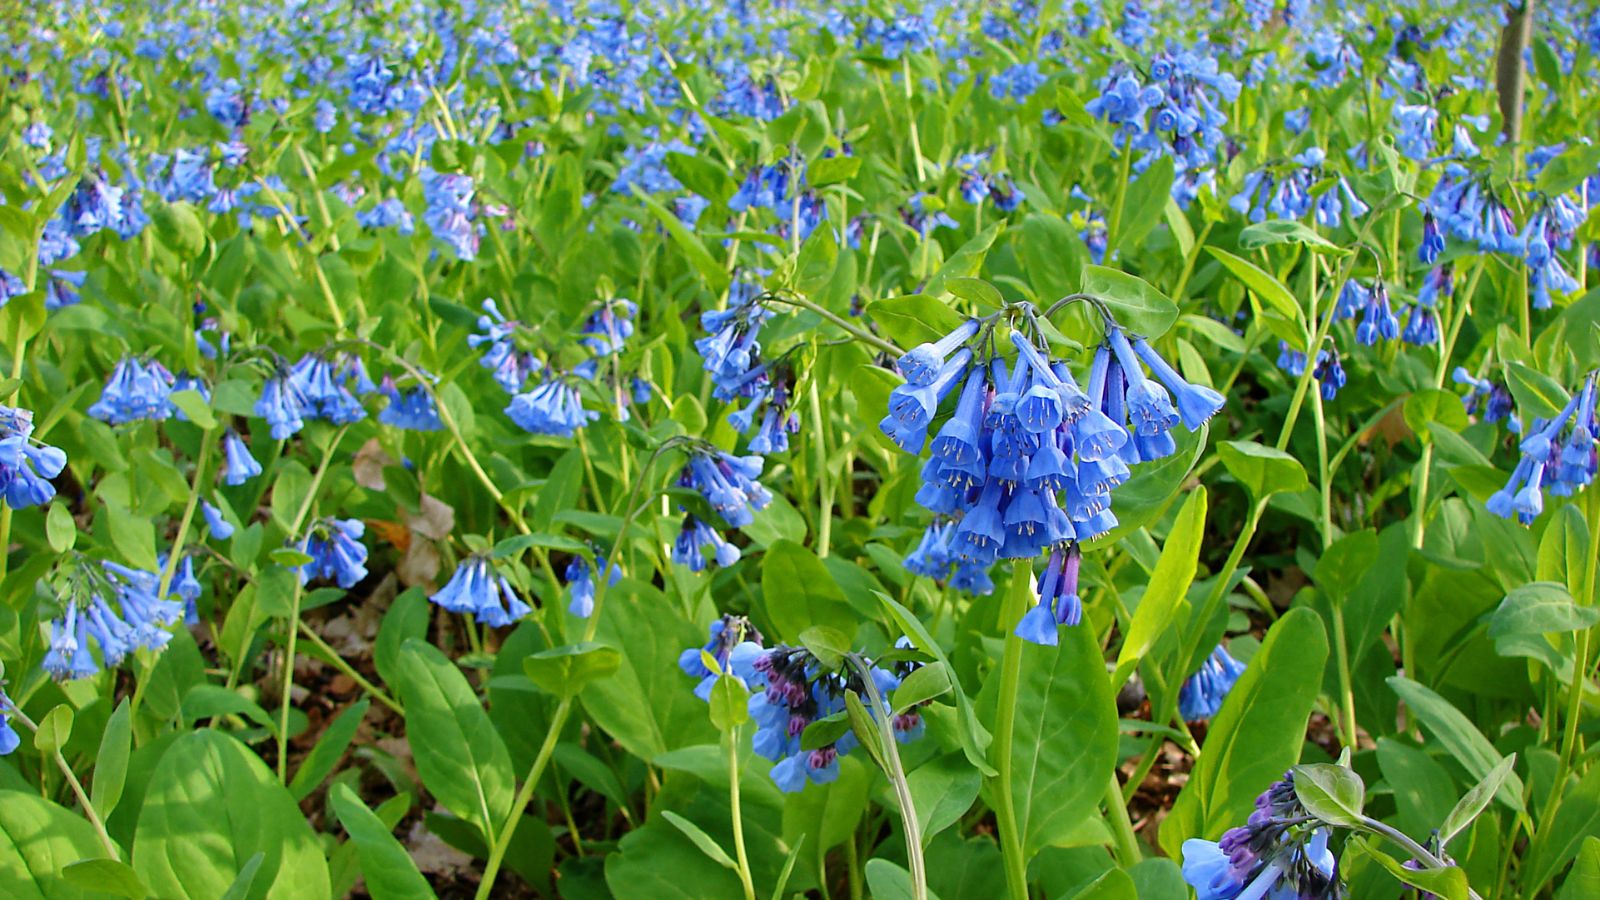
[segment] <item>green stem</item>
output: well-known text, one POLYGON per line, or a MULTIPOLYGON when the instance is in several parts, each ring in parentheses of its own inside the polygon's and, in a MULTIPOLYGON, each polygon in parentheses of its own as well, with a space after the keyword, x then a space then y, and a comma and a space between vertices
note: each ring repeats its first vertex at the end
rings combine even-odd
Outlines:
POLYGON ((1110 252, 1120 249, 1121 233, 1121 224, 1124 212, 1126 196, 1131 172, 1131 147, 1125 145, 1122 150, 1116 196, 1108 224, 1108 238, 1111 242, 1107 257, 1108 263, 1110 252))
POLYGON ((1026 861, 1017 822, 1012 785, 1012 748, 1021 671, 1022 639, 1015 633, 1014 626, 1026 612, 1033 593, 1031 566, 1026 562, 1014 563, 1012 584, 1008 594, 1002 624, 1007 630, 1003 653, 992 761, 997 773, 994 780, 998 801, 995 811, 1009 896, 1014 900, 1027 900, 1026 861))
POLYGON ((1181 306, 1183 296, 1191 277, 1199 255, 1215 223, 1208 220, 1185 259, 1184 265, 1172 294, 1172 302, 1181 306))
MULTIPOLYGON (((293 683, 296 641, 299 631, 298 627, 288 628, 283 666, 282 692, 277 741, 277 768, 280 781, 286 785, 288 781, 287 768, 288 737, 287 733, 293 683)), ((289 621, 297 626, 301 624, 299 618, 303 587, 302 579, 295 573, 289 621)))
POLYGON ((894 790, 901 817, 911 878, 913 900, 927 900, 926 873, 921 828, 893 730, 891 708, 885 701, 877 687, 868 665, 859 657, 852 655, 852 662, 863 683, 873 716, 877 723, 887 766, 886 774, 894 790))
POLYGON ((201 443, 190 485, 189 495, 165 566, 162 571, 156 596, 166 598, 178 565, 200 496, 200 486, 205 473, 213 442, 211 428, 202 432, 201 443))
POLYGON ((737 726, 729 730, 726 736, 730 781, 730 801, 734 844, 739 876, 746 900, 755 900, 755 891, 747 854, 742 821, 741 789, 738 756, 739 738, 739 730, 737 726))
POLYGON ((326 656, 328 662, 339 671, 349 677, 367 693, 397 714, 403 716, 405 711, 402 706, 385 692, 373 684, 356 670, 333 648, 329 645, 306 623, 299 621, 298 627, 301 634, 326 656))
POLYGON ((846 320, 829 310, 801 296, 783 296, 771 295, 767 299, 793 306, 813 312, 858 339, 885 353, 898 357, 906 352, 894 344, 846 320))
POLYGON ((823 415, 816 377, 812 377, 809 385, 808 396, 813 429, 815 476, 818 498, 818 510, 816 555, 823 558, 829 555, 831 539, 832 505, 832 487, 829 482, 826 459, 826 422, 823 415))
MULTIPOLYGON (((51 751, 54 761, 68 783, 82 807, 86 817, 94 828, 103 848, 110 859, 120 861, 121 855, 117 846, 110 836, 104 824, 78 779, 67 762, 58 746, 51 751)), ((38 725, 15 704, 9 704, 4 708, 4 712, 24 725, 30 732, 37 733, 38 725)))
POLYGON ((913 155, 919 190, 926 179, 925 166, 922 153, 918 125, 912 105, 913 89, 908 55, 902 55, 903 94, 908 121, 913 155))
POLYGON ((1119 865, 1125 869, 1129 868, 1141 861, 1143 855, 1139 848, 1137 838, 1132 826, 1122 789, 1113 770, 1109 777, 1105 801, 1107 805, 1107 816, 1113 827, 1113 833, 1115 856, 1119 865))

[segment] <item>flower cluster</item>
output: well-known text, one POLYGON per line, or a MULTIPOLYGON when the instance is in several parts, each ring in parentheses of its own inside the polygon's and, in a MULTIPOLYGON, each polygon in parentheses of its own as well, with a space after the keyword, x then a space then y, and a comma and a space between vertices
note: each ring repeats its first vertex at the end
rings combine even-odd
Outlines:
POLYGON ((262 468, 238 434, 230 428, 225 433, 222 439, 223 461, 221 476, 223 483, 229 486, 237 486, 262 473, 262 468))
POLYGON ((1181 686, 1179 696, 1179 712, 1185 722, 1197 722, 1211 719, 1219 712, 1226 697, 1245 670, 1245 666, 1230 655, 1224 645, 1219 644, 1196 672, 1189 676, 1181 686))
POLYGON ((139 647, 158 652, 170 641, 170 629, 184 617, 184 603, 157 596, 161 579, 156 573, 133 569, 111 561, 102 561, 98 566, 87 563, 78 566, 72 574, 73 585, 63 613, 50 623, 49 648, 40 666, 57 681, 94 676, 104 667, 114 667, 139 647), (91 650, 91 641, 100 648, 98 661, 91 650))
POLYGON ((273 439, 283 440, 299 432, 304 426, 307 419, 321 419, 337 425, 345 425, 361 420, 367 414, 358 396, 376 392, 377 387, 371 380, 359 358, 349 355, 330 356, 322 353, 308 353, 291 367, 280 366, 264 383, 262 393, 255 405, 255 413, 268 423, 273 439))
POLYGON ((389 399, 389 404, 378 413, 378 421, 383 424, 407 430, 428 431, 439 431, 443 426, 430 391, 420 384, 402 391, 397 386, 393 378, 386 375, 380 383, 378 391, 389 399))
POLYGON ((509 625, 531 612, 530 606, 521 599, 505 576, 494 571, 489 558, 483 555, 473 555, 462 561, 446 584, 430 596, 430 600, 449 611, 473 615, 478 620, 494 628, 509 625))
POLYGON ((1246 175, 1242 190, 1230 199, 1229 206, 1255 223, 1271 218, 1298 220, 1314 210, 1315 223, 1326 228, 1338 228, 1347 214, 1353 219, 1362 218, 1370 207, 1357 195, 1345 176, 1339 175, 1315 198, 1312 189, 1327 177, 1322 167, 1327 155, 1320 147, 1312 147, 1293 157, 1287 166, 1259 170, 1246 175))
POLYGON ((527 378, 543 369, 543 363, 531 352, 518 349, 513 339, 520 323, 506 318, 493 298, 483 300, 482 307, 485 313, 478 318, 479 332, 467 337, 469 347, 484 348, 479 365, 492 371, 494 379, 506 392, 514 394, 520 392, 527 378))
POLYGON ((1023 196, 1009 176, 1000 172, 985 173, 991 155, 987 152, 961 154, 954 162, 954 168, 960 174, 959 190, 963 200, 974 205, 980 204, 986 199, 991 200, 1001 212, 1008 213, 1017 209, 1023 201, 1023 196))
POLYGON ((1451 376, 1454 382, 1468 387, 1468 394, 1462 399, 1468 415, 1481 414, 1482 421, 1490 423, 1506 421, 1508 430, 1517 434, 1521 433, 1521 423, 1515 411, 1512 395, 1503 384, 1474 376, 1463 367, 1457 366, 1451 376))
POLYGON ((302 581, 323 578, 333 580, 340 588, 349 589, 367 576, 366 564, 368 552, 361 540, 365 532, 365 524, 359 519, 337 519, 329 517, 316 522, 299 544, 300 551, 312 559, 299 568, 302 581))
POLYGON ((33 439, 33 413, 29 410, 0 405, 0 491, 6 504, 16 510, 48 503, 57 493, 49 480, 60 474, 66 463, 65 451, 33 439))
MULTIPOLYGON (((1347 382, 1347 376, 1342 366, 1337 349, 1331 345, 1318 350, 1312 375, 1319 383, 1321 395, 1324 401, 1332 401, 1347 382)), ((1279 340, 1279 354, 1276 361, 1278 367, 1297 379, 1303 376, 1308 360, 1306 353, 1293 348, 1285 341, 1279 340)))
POLYGON ((1489 498, 1486 505, 1489 511, 1503 518, 1515 518, 1523 524, 1530 524, 1543 510, 1543 490, 1557 497, 1571 496, 1593 481, 1597 467, 1596 436, 1600 433, 1596 420, 1596 373, 1590 373, 1579 390, 1557 415, 1549 419, 1534 419, 1520 443, 1521 457, 1506 485, 1489 498))
POLYGON ((160 421, 171 417, 175 411, 169 400, 176 381, 176 377, 157 360, 143 361, 134 357, 124 357, 116 366, 108 379, 100 398, 87 409, 90 416, 112 425, 122 425, 145 420, 160 421))
POLYGON ((674 542, 670 557, 673 562, 695 572, 703 571, 713 562, 722 567, 730 566, 739 561, 742 554, 739 548, 726 540, 721 533, 691 513, 686 513, 678 535, 674 542))
POLYGON ((1295 793, 1292 772, 1260 795, 1246 824, 1226 831, 1219 843, 1192 838, 1183 844, 1183 871, 1185 880, 1196 889, 1198 900, 1238 900, 1268 897, 1307 900, 1336 900, 1345 894, 1336 871, 1335 857, 1328 847, 1331 830, 1310 817, 1295 793))
POLYGON ((680 475, 679 486, 697 490, 730 527, 741 528, 751 524, 754 512, 765 508, 771 500, 771 493, 757 481, 764 467, 763 457, 755 455, 741 457, 699 446, 690 451, 690 459, 680 475))
POLYGON ((756 657, 762 653, 763 636, 746 617, 726 614, 711 623, 709 630, 709 639, 703 647, 685 649, 679 656, 679 667, 685 674, 698 680, 694 693, 700 700, 709 701, 712 688, 718 678, 731 673, 752 670, 756 657), (714 667, 708 666, 708 662, 715 663, 714 667))
MULTIPOLYGON (((574 556, 563 572, 570 591, 569 612, 580 618, 587 618, 593 614, 596 597, 596 587, 591 566, 584 556, 574 556)), ((621 580, 622 573, 619 566, 615 564, 608 565, 604 557, 596 553, 596 565, 605 571, 608 586, 614 586, 621 580)))
POLYGON ((753 396, 763 385, 766 367, 760 364, 761 345, 758 338, 761 327, 773 315, 759 300, 759 295, 753 292, 744 297, 731 298, 728 308, 721 310, 707 310, 701 313, 701 325, 707 335, 695 340, 695 347, 702 360, 703 368, 710 374, 713 384, 713 396, 720 400, 728 401, 743 396, 753 396))
POLYGON ((893 390, 880 429, 901 449, 920 455, 926 443, 930 452, 916 500, 937 516, 907 565, 939 579, 950 575, 949 567, 970 569, 963 579, 981 591, 992 586, 987 577, 973 577, 970 568, 985 570, 998 559, 1030 559, 1050 551, 1044 612, 1034 614, 1019 632, 1033 640, 1046 640, 1045 616, 1060 622, 1076 621, 1076 556, 1063 545, 1104 535, 1118 524, 1111 507, 1111 490, 1130 476, 1130 465, 1167 457, 1177 449, 1172 431, 1180 422, 1194 431, 1224 406, 1222 396, 1212 389, 1187 382, 1142 337, 1129 335, 1107 316, 1106 337, 1094 355, 1085 391, 1064 362, 1048 360, 1049 346, 1014 329, 1009 337, 1019 354, 1010 365, 996 354, 980 361, 968 345, 991 346, 998 315, 985 321, 969 320, 937 342, 920 345, 903 355, 896 365, 907 382, 893 390), (938 409, 959 384, 961 388, 952 415, 934 432, 938 409))

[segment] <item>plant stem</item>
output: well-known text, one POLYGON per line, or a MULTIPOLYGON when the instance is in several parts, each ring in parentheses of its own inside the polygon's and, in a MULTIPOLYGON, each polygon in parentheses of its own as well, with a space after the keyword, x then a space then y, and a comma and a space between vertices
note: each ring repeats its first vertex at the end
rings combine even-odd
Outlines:
POLYGON ((915 168, 919 191, 926 180, 925 166, 921 148, 918 123, 912 106, 913 92, 909 60, 909 55, 902 55, 902 82, 906 112, 908 120, 915 168))
MULTIPOLYGON (((287 767, 288 736, 287 732, 293 683, 296 640, 300 628, 288 628, 283 666, 282 692, 277 741, 277 768, 280 782, 288 784, 287 767)), ((299 617, 303 588, 302 580, 297 573, 294 577, 295 583, 291 598, 291 609, 289 621, 297 626, 301 625, 299 617)))
POLYGON ((1115 856, 1119 865, 1126 869, 1140 862, 1143 855, 1138 845, 1138 840, 1133 829, 1121 786, 1114 771, 1109 776, 1105 801, 1107 805, 1107 816, 1113 827, 1112 831, 1114 840, 1115 856))
POLYGON ((1031 565, 1025 561, 1014 564, 1012 582, 1001 623, 1007 630, 1003 653, 996 722, 991 762, 997 773, 994 779, 998 801, 995 811, 1009 896, 1014 900, 1027 900, 1026 861, 1017 822, 1012 785, 1012 749, 1017 697, 1020 685, 1022 640, 1014 631, 1015 624, 1026 612, 1033 590, 1031 565))
POLYGON ((739 876, 746 900, 755 900, 755 891, 747 854, 743 831, 739 765, 738 761, 739 733, 740 729, 736 726, 726 734, 730 782, 730 801, 734 844, 739 876))
POLYGON ((831 540, 832 504, 832 489, 827 474, 826 425, 823 415, 816 378, 812 376, 808 390, 810 414, 813 424, 814 460, 816 474, 815 478, 818 496, 818 513, 816 551, 817 557, 826 558, 829 554, 831 540))
POLYGON ((301 634, 327 656, 329 663, 352 680, 367 693, 397 714, 403 716, 405 711, 400 704, 381 689, 374 685, 349 664, 336 650, 330 646, 306 623, 299 621, 298 627, 301 634))
POLYGON ((205 473, 213 442, 211 429, 207 429, 202 432, 201 443, 190 485, 189 495, 166 563, 161 574, 156 596, 163 598, 167 597, 199 499, 200 485, 205 473))
POLYGON ((793 306, 813 312, 858 339, 885 353, 898 357, 905 352, 895 344, 846 320, 829 310, 801 296, 783 296, 771 295, 767 299, 793 306))
POLYGON ((895 792, 903 827, 914 900, 927 900, 926 872, 920 824, 898 749, 898 742, 893 734, 892 709, 884 700, 865 661, 852 655, 852 661, 863 683, 874 719, 877 723, 887 766, 887 775, 895 792))
MULTIPOLYGON (((110 836, 105 826, 80 782, 68 764, 59 747, 52 749, 52 755, 57 766, 70 786, 82 807, 86 817, 94 828, 109 859, 120 861, 121 855, 117 846, 110 836)), ((38 725, 15 704, 7 704, 3 710, 8 716, 14 718, 32 732, 37 734, 38 725)))

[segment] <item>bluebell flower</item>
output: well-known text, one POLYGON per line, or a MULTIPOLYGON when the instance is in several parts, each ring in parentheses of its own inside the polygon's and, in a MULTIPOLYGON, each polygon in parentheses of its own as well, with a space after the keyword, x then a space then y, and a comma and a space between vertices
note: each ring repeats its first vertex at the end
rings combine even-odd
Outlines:
POLYGON ((1418 259, 1425 264, 1433 264, 1445 248, 1445 240, 1439 228, 1437 221, 1432 212, 1424 213, 1422 236, 1422 241, 1418 251, 1418 259))
POLYGON ((481 236, 481 228, 475 220, 477 213, 473 203, 476 192, 475 183, 470 176, 458 173, 439 173, 426 168, 419 176, 422 186, 427 207, 423 219, 436 237, 451 246, 461 261, 472 261, 477 257, 481 236))
POLYGON ((1440 336, 1438 317, 1434 310, 1425 304, 1419 303, 1411 306, 1402 338, 1408 343, 1419 346, 1430 346, 1438 343, 1440 336))
POLYGON ((254 407, 254 412, 268 423, 273 440, 284 440, 299 432, 304 426, 305 411, 309 404, 288 368, 280 366, 277 371, 264 382, 262 392, 254 407))
POLYGON ((0 756, 8 755, 16 750, 21 744, 21 738, 10 723, 8 712, 15 708, 14 703, 5 693, 3 689, 0 689, 0 756))
POLYGON ((753 521, 753 513, 765 508, 771 500, 771 493, 756 480, 762 472, 764 461, 760 455, 737 457, 727 453, 697 447, 691 452, 689 461, 680 475, 679 485, 699 491, 715 511, 733 528, 745 527, 753 521))
POLYGON ((432 394, 422 385, 416 385, 402 392, 397 387, 391 377, 385 375, 378 390, 389 399, 388 405, 378 413, 378 421, 383 424, 407 430, 426 431, 436 431, 443 428, 432 394))
POLYGON ((1509 391, 1503 384, 1472 376, 1464 367, 1457 366, 1452 374, 1453 382, 1467 386, 1470 392, 1462 399, 1468 416, 1477 414, 1481 411, 1483 421, 1491 423, 1507 421, 1509 430, 1513 433, 1521 433, 1520 422, 1513 409, 1513 399, 1509 391))
POLYGON ((509 581, 502 575, 495 572, 487 556, 475 555, 462 561, 446 584, 429 597, 431 601, 452 612, 470 614, 480 621, 492 627, 504 627, 522 618, 531 611, 531 607, 519 597, 509 581))
POLYGON ((225 433, 222 439, 223 459, 222 481, 229 486, 239 486, 262 472, 262 468, 238 434, 230 428, 225 433))
POLYGON ((713 562, 722 567, 731 566, 741 558, 741 552, 738 547, 730 543, 713 527, 691 514, 686 514, 679 533, 673 545, 670 557, 673 562, 686 567, 695 572, 704 571, 713 562))
POLYGON ((225 540, 231 537, 235 529, 223 516, 221 510, 209 502, 202 499, 200 504, 204 518, 212 535, 219 540, 225 540))
POLYGON ((1198 900, 1336 900, 1344 894, 1328 844, 1330 829, 1309 815, 1295 793, 1292 773, 1288 773, 1256 799, 1256 808, 1245 825, 1228 830, 1219 842, 1191 839, 1183 844, 1183 871, 1185 880, 1196 889, 1198 900))
POLYGON ((1367 346, 1375 344, 1380 340, 1394 340, 1400 336, 1400 324, 1391 307, 1387 290, 1381 280, 1375 280, 1371 288, 1366 291, 1366 297, 1362 309, 1362 320, 1356 330, 1357 343, 1367 346))
POLYGON ((726 310, 708 310, 701 313, 701 324, 707 335, 696 340, 695 347, 702 359, 704 369, 711 375, 717 399, 728 400, 760 389, 759 379, 766 371, 760 365, 759 330, 772 315, 756 298, 756 294, 731 301, 726 310))
POLYGON ((320 418, 338 425, 350 424, 365 417, 365 409, 352 391, 352 387, 363 394, 375 389, 357 360, 344 362, 343 366, 336 366, 333 360, 321 353, 308 353, 290 368, 287 379, 296 387, 290 398, 300 401, 299 415, 303 418, 320 418))
POLYGON ((174 378, 159 362, 145 363, 134 357, 125 357, 117 365, 108 379, 100 398, 87 410, 90 416, 113 425, 120 425, 143 420, 165 420, 172 415, 173 409, 169 401, 174 378))
MULTIPOLYGON (((593 614, 596 596, 596 587, 589 562, 583 556, 575 556, 565 569, 564 576, 569 588, 570 598, 568 610, 571 614, 580 618, 587 618, 593 614)), ((614 564, 608 565, 606 560, 596 553, 596 565, 605 570, 608 586, 613 586, 623 577, 620 568, 614 564)))
POLYGON ((59 475, 66 465, 66 455, 61 449, 33 440, 33 413, 26 409, 0 406, 0 491, 7 505, 18 510, 50 502, 57 492, 49 480, 59 475))
POLYGON ((518 350, 512 339, 520 323, 507 319, 501 312, 493 298, 482 301, 484 313, 478 320, 479 332, 467 337, 469 346, 476 348, 485 347, 479 365, 492 370, 494 379, 506 392, 514 394, 520 392, 528 377, 543 369, 543 364, 530 353, 518 350))
POLYGON ((414 217, 399 198, 392 197, 381 200, 371 209, 356 212, 357 223, 365 228, 374 229, 393 228, 399 235, 409 235, 414 233, 415 225, 414 217))
POLYGON ((362 520, 326 518, 314 524, 299 546, 300 551, 311 557, 311 561, 298 569, 303 582, 322 577, 336 582, 340 588, 349 589, 366 577, 368 573, 366 566, 368 552, 361 540, 366 529, 362 520))
POLYGON ((571 438, 577 430, 600 417, 598 412, 585 409, 577 386, 570 377, 552 373, 546 380, 529 391, 515 395, 504 411, 520 427, 531 433, 571 438))
POLYGON ((1322 398, 1327 402, 1335 399, 1339 390, 1343 388, 1347 382, 1347 377, 1342 365, 1336 348, 1329 347, 1318 351, 1316 364, 1313 370, 1313 377, 1318 380, 1322 398))
POLYGON ((1183 682, 1179 696, 1179 712, 1185 722, 1194 722, 1209 720, 1217 714, 1230 690, 1245 670, 1245 666, 1230 655, 1225 646, 1219 644, 1202 664, 1200 668, 1183 682))
POLYGON ((1036 644, 1054 646, 1059 642, 1058 626, 1073 626, 1080 623, 1082 615, 1082 603, 1078 593, 1081 553, 1074 541, 1063 548, 1059 546, 1052 550, 1046 568, 1037 585, 1037 603, 1018 622, 1014 630, 1017 636, 1036 644))
POLYGON ((205 109, 223 125, 231 129, 241 127, 249 122, 249 105, 242 95, 242 89, 237 79, 229 78, 218 83, 210 89, 205 98, 205 109))
POLYGON ((605 301, 586 321, 580 332, 586 336, 580 342, 598 355, 613 355, 621 352, 625 342, 634 332, 633 318, 637 313, 637 305, 630 300, 617 298, 605 301))
POLYGON ((21 296, 27 293, 27 288, 25 284, 20 278, 5 270, 0 268, 0 307, 4 306, 10 299, 21 296))
POLYGON ((709 702, 711 691, 717 679, 728 673, 742 679, 741 673, 751 673, 756 659, 762 652, 763 635, 744 617, 725 614, 712 622, 709 628, 709 639, 703 647, 693 647, 683 650, 679 658, 679 667, 685 674, 698 680, 694 693, 699 699, 709 702), (715 670, 706 666, 705 656, 709 656, 718 664, 715 670))

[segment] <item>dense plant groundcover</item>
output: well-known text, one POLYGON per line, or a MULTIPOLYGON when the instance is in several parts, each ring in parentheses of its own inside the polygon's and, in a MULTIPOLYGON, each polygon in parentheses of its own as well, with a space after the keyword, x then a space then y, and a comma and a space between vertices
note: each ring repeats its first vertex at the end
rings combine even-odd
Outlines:
POLYGON ((617 896, 622 897, 1591 897, 1600 895, 1600 765, 1596 765, 1597 383, 1596 83, 1600 17, 1583 3, 877 2, 51 2, 12 5, 0 54, 0 586, 0 891, 11 897, 617 896))

